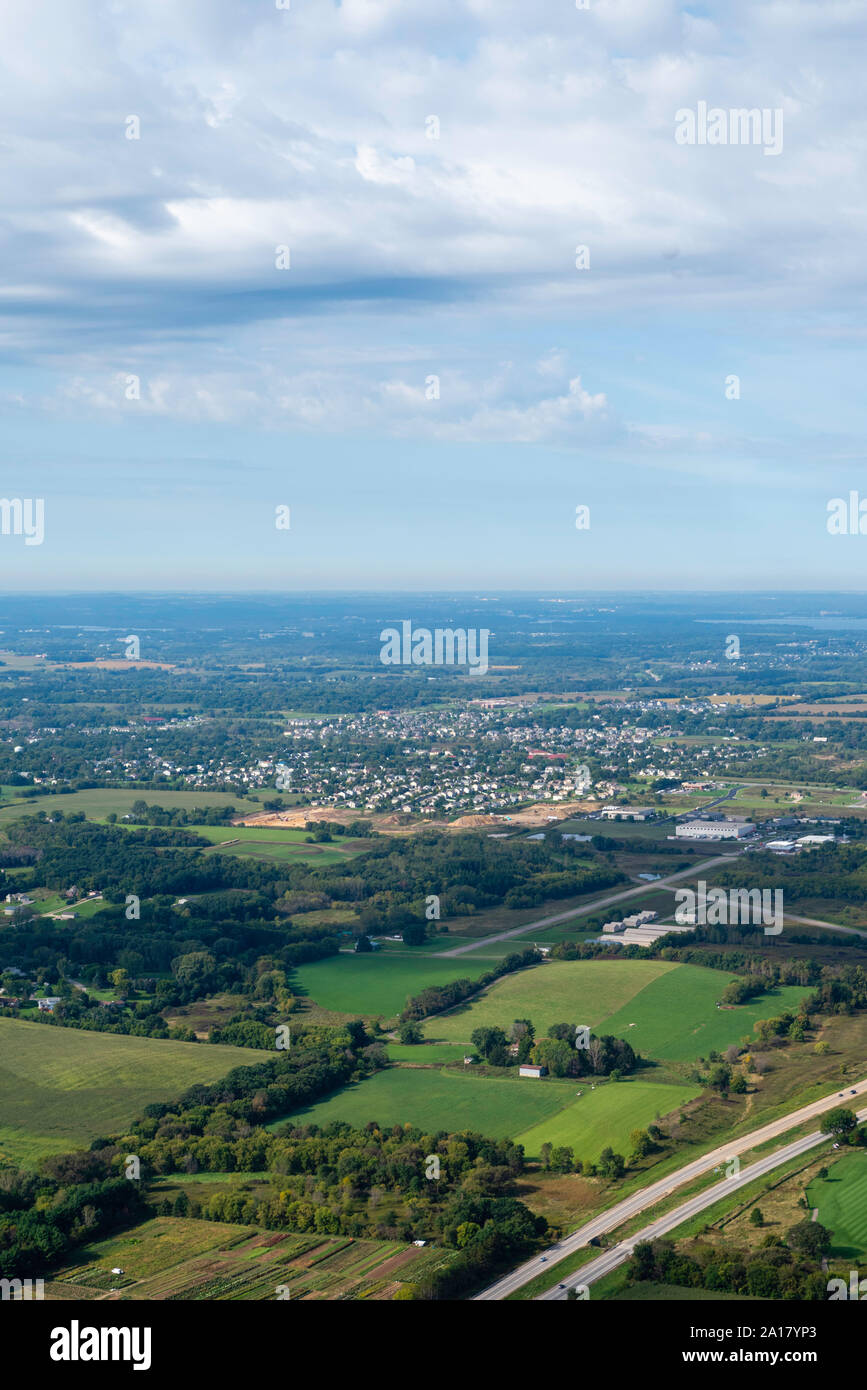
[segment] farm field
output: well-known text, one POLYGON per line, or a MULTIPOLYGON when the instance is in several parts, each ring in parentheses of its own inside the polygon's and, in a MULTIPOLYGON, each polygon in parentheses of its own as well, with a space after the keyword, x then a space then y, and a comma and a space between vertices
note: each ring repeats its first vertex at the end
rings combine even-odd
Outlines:
POLYGON ((701 1085, 660 1083, 638 1080, 631 1077, 616 1083, 608 1082, 591 1089, 588 1081, 573 1081, 568 1084, 572 1095, 568 1106, 537 1124, 511 1136, 522 1145, 528 1158, 538 1158, 541 1145, 546 1142, 556 1146, 570 1145, 575 1150, 575 1157, 585 1163, 595 1161, 607 1145, 628 1157, 630 1150, 629 1135, 634 1128, 645 1128, 673 1110, 677 1110, 701 1093, 701 1085), (575 1096, 577 1091, 583 1092, 580 1099, 575 1096))
POLYGON ((793 986, 779 988, 738 1007, 717 1009, 716 1003, 730 978, 723 972, 681 963, 671 972, 643 990, 623 1008, 604 1018, 604 1032, 627 1039, 634 1048, 643 1055, 670 1061, 690 1061, 713 1050, 720 1051, 751 1033, 757 1020, 775 1016, 788 1009, 796 1010, 801 999, 811 992, 808 988, 793 986))
MULTIPOLYGON (((435 1070, 393 1067, 309 1107, 295 1111, 290 1118, 293 1124, 313 1123, 323 1126, 337 1120, 361 1127, 373 1120, 385 1127, 409 1123, 431 1131, 468 1129, 498 1138, 510 1137, 559 1111, 574 1099, 575 1085, 572 1081, 518 1079, 514 1073, 503 1079, 469 1075, 457 1070, 435 1070)), ((277 1129, 285 1123, 284 1119, 269 1123, 268 1129, 277 1129)))
POLYGON ((240 813, 261 811, 261 805, 246 798, 225 793, 184 791, 96 788, 68 794, 30 799, 18 798, 12 804, 0 806, 0 826, 23 815, 32 815, 39 810, 47 811, 84 812, 87 818, 100 821, 112 812, 120 816, 131 811, 134 803, 140 800, 169 809, 181 808, 191 810, 208 806, 235 806, 240 813))
MULTIPOLYGON (((231 840, 237 840, 243 843, 249 842, 298 844, 305 845, 310 832, 302 828, 283 826, 208 825, 203 824, 184 827, 209 840, 215 845, 231 840)), ((338 837, 333 843, 339 847, 345 837, 338 837)), ((356 840, 348 840, 345 842, 355 844, 356 840)))
POLYGON ((831 1257, 859 1258, 867 1254, 867 1156, 862 1152, 842 1156, 830 1168, 826 1179, 814 1178, 809 1185, 807 1196, 809 1207, 818 1209, 817 1220, 833 1233, 833 1245, 829 1253, 831 1257))
POLYGON ((139 1115, 146 1104, 177 1097, 196 1082, 216 1081, 234 1067, 253 1065, 267 1055, 252 1049, 191 1044, 72 1029, 0 1018, 0 1155, 25 1165, 34 1163, 43 1155, 88 1145, 93 1138, 119 1131, 139 1115))
MULTIPOLYGON (((63 911, 75 912, 76 918, 89 918, 106 908, 108 904, 101 896, 96 898, 85 898, 77 902, 71 903, 62 895, 43 889, 36 889, 31 892, 36 913, 42 915, 63 911)), ((10 876, 10 884, 14 875, 15 882, 25 888, 30 870, 24 870, 19 877, 14 871, 10 876)))
POLYGON ((554 963, 497 981, 483 996, 452 1012, 428 1021, 424 1031, 431 1040, 468 1043, 473 1030, 480 1026, 508 1027, 515 1018, 531 1018, 540 1038, 554 1022, 589 1024, 595 1032, 624 1037, 641 1055, 671 1061, 689 1061, 725 1047, 751 1033, 757 1019, 771 1017, 797 1005, 808 990, 797 986, 782 988, 736 1008, 717 1009, 716 1002, 731 977, 722 972, 673 962, 598 960, 554 963))
POLYGON ((205 853, 228 854, 244 857, 264 859, 280 863, 304 863, 331 864, 344 862, 369 847, 367 841, 354 842, 362 847, 353 849, 351 841, 344 847, 338 848, 330 844, 321 845, 302 843, 268 842, 261 839, 234 844, 215 844, 205 853))
POLYGON ((423 1268, 442 1263, 449 1254, 433 1249, 420 1250, 400 1243, 264 1231, 251 1227, 182 1218, 159 1217, 83 1249, 84 1260, 61 1269, 45 1289, 46 1299, 57 1301, 99 1298, 118 1288, 120 1300, 277 1300, 279 1285, 285 1285, 290 1299, 392 1298, 404 1283, 412 1282, 423 1268), (113 1266, 124 1269, 122 1277, 110 1274, 113 1266))
POLYGON ((424 1027, 425 1033, 431 1040, 468 1043, 473 1029, 482 1026, 508 1027, 515 1018, 531 1018, 538 1037, 543 1037, 551 1025, 562 1022, 584 1023, 596 1027, 609 1015, 624 1006, 641 990, 657 979, 679 968, 675 963, 651 960, 595 960, 570 962, 554 961, 500 979, 475 1001, 459 1007, 447 1015, 428 1020, 424 1027))
POLYGON ((357 914, 350 909, 340 908, 329 908, 303 913, 292 913, 293 919, 299 921, 305 926, 314 926, 327 925, 332 926, 337 930, 350 927, 358 921, 357 914))
POLYGON ((294 990, 327 1010, 359 1015, 392 1017, 403 1010, 408 998, 430 985, 439 985, 461 978, 475 979, 490 967, 483 962, 477 964, 459 957, 452 960, 436 959, 426 956, 349 952, 298 967, 294 977, 294 990))
MULTIPOLYGON (((593 820, 576 817, 558 823, 557 830, 567 833, 587 835, 619 840, 658 841, 665 841, 667 836, 675 833, 670 822, 666 820, 654 821, 623 821, 593 820)), ((692 803, 690 798, 678 798, 677 811, 686 810, 692 803)), ((702 797, 695 797, 695 804, 710 798, 710 793, 702 797)))
POLYGON ((388 1043, 387 1048, 389 1059, 396 1062, 413 1063, 419 1065, 440 1065, 462 1061, 467 1049, 458 1044, 437 1044, 403 1045, 396 1043, 388 1043))

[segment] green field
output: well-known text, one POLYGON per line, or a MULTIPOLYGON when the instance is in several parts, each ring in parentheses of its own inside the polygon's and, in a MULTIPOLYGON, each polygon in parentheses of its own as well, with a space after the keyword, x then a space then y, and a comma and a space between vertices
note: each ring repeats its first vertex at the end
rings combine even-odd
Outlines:
MULTIPOLYGON (((339 848, 329 844, 322 845, 301 843, 269 842, 260 840, 243 842, 236 844, 216 845, 206 852, 217 854, 231 854, 236 856, 263 859, 279 863, 314 863, 323 865, 343 862, 363 851, 349 846, 339 848)), ((368 848, 367 842, 362 842, 364 848, 368 848)))
POLYGON ((588 1024, 597 1033, 624 1037, 641 1056, 671 1061, 688 1061, 722 1049, 750 1034, 757 1019, 774 1016, 787 1008, 795 1009, 808 990, 801 987, 783 987, 737 1008, 717 1009, 716 1003, 732 976, 703 967, 651 960, 598 960, 578 962, 551 962, 542 967, 499 980, 477 1000, 426 1023, 425 1032, 431 1040, 468 1043, 473 1030, 481 1025, 507 1028, 515 1018, 530 1018, 542 1038, 553 1023, 563 1022, 588 1024))
POLYGON ((833 1164, 826 1179, 815 1178, 809 1185, 807 1196, 809 1207, 818 1209, 817 1220, 833 1233, 832 1257, 859 1258, 867 1254, 867 1155, 862 1152, 845 1155, 833 1164))
POLYGON ((568 1084, 571 1094, 570 1104, 555 1115, 513 1136, 524 1148, 528 1158, 538 1157, 541 1145, 547 1141, 555 1146, 568 1145, 574 1149, 576 1158, 586 1162, 594 1162, 607 1145, 628 1158, 630 1150, 629 1135, 634 1128, 643 1128, 683 1105, 701 1093, 701 1085, 657 1083, 629 1078, 617 1083, 607 1082, 592 1089, 588 1081, 573 1081, 568 1084), (581 1099, 575 1096, 581 1090, 581 1099))
MULTIPOLYGON (((664 820, 639 822, 634 821, 592 820, 581 818, 573 818, 557 823, 556 830, 568 833, 574 833, 619 840, 658 841, 673 833, 670 822, 664 820)), ((679 798, 677 810, 684 809, 690 804, 688 800, 679 798)), ((640 800, 641 789, 635 799, 640 800)))
POLYGON ((294 977, 296 991, 328 1010, 363 1015, 392 1017, 402 1011, 408 999, 427 986, 444 984, 459 978, 476 978, 490 968, 490 963, 471 964, 459 957, 452 960, 406 955, 371 953, 361 955, 349 952, 299 967, 294 977))
POLYGON ((176 1098, 194 1083, 216 1081, 234 1067, 252 1065, 270 1055, 251 1049, 182 1043, 72 1029, 0 1018, 0 1154, 16 1162, 32 1163, 45 1154, 88 1145, 92 1139, 123 1130, 149 1103, 176 1098))
POLYGON ((583 1023, 594 1027, 623 1006, 650 983, 680 968, 675 963, 651 960, 595 960, 580 962, 553 962, 501 978, 477 1000, 428 1022, 425 1027, 426 1036, 434 1040, 468 1043, 473 1029, 482 1026, 508 1027, 515 1018, 531 1018, 538 1037, 543 1037, 551 1025, 562 1022, 583 1023))
MULTIPOLYGON (((208 825, 198 824, 184 827, 218 845, 228 841, 300 844, 305 844, 311 833, 303 828, 294 828, 286 826, 260 826, 208 825)), ((343 837, 338 837, 334 843, 339 846, 343 837)), ((357 843, 353 840, 346 843, 357 843)))
MULTIPOLYGON (((305 1109, 293 1112, 292 1122, 325 1125, 337 1120, 361 1127, 373 1120, 386 1127, 410 1123, 428 1131, 469 1129, 498 1138, 510 1136, 556 1113, 574 1099, 575 1086, 573 1082, 518 1079, 514 1072, 504 1079, 465 1074, 461 1071, 442 1071, 393 1067, 305 1109)), ((283 1120, 272 1123, 269 1128, 280 1126, 283 1120)))
POLYGON ((240 814, 262 812, 261 803, 250 801, 242 796, 206 791, 131 790, 104 788, 97 788, 68 794, 30 799, 20 798, 0 809, 0 825, 24 815, 33 815, 39 810, 50 812, 57 809, 66 812, 82 811, 89 819, 102 820, 112 811, 119 816, 131 812, 134 803, 140 800, 169 809, 183 808, 189 810, 196 808, 234 806, 240 814))
POLYGON ((391 1043, 387 1047, 388 1056, 392 1061, 425 1065, 435 1064, 440 1065, 455 1062, 462 1062, 467 1052, 466 1048, 458 1044, 440 1044, 406 1045, 391 1043))
POLYGON ((716 1009, 716 1003, 730 978, 724 972, 683 964, 641 991, 625 1007, 604 1019, 604 1032, 625 1038, 642 1055, 672 1061, 687 1061, 719 1051, 751 1034, 757 1020, 775 1016, 788 1009, 796 1011, 801 999, 812 991, 804 987, 781 987, 735 1008, 716 1009))
MULTIPOLYGON (((528 1158, 537 1158, 542 1142, 573 1146, 577 1158, 593 1162, 608 1144, 628 1157, 630 1132, 674 1111, 701 1093, 701 1086, 631 1080, 596 1085, 593 1091, 587 1081, 521 1078, 513 1071, 503 1078, 453 1071, 393 1067, 290 1116, 293 1124, 312 1123, 323 1126, 337 1120, 362 1127, 372 1120, 384 1127, 410 1123, 427 1131, 471 1129, 498 1138, 512 1137, 524 1145, 528 1158)), ((269 1125, 272 1130, 286 1122, 282 1119, 269 1125)))

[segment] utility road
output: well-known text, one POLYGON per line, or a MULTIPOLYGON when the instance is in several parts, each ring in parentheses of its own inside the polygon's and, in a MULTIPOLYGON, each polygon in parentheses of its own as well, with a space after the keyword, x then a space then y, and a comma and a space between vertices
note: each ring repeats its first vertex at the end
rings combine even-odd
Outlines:
POLYGON ((715 866, 738 857, 741 850, 733 853, 718 855, 693 866, 650 883, 645 883, 593 901, 579 908, 544 918, 498 934, 488 935, 447 951, 435 953, 437 957, 455 957, 491 944, 536 931, 585 915, 595 913, 608 906, 657 889, 664 888, 681 880, 692 878, 715 866))

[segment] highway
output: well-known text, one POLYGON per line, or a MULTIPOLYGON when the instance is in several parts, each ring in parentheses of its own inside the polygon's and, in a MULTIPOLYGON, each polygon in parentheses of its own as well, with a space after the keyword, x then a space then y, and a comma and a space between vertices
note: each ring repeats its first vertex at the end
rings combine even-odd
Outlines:
MULTIPOLYGON (((488 1301, 502 1300, 563 1259, 587 1245, 591 1238, 615 1229, 628 1219, 653 1205, 685 1183, 739 1154, 746 1152, 839 1105, 852 1106, 852 1092, 863 1098, 867 1092, 867 1082, 865 1078, 745 1135, 718 1147, 611 1207, 547 1250, 529 1260, 475 1296, 475 1300, 488 1301)), ((728 1178, 694 1198, 611 1250, 605 1252, 571 1277, 572 1283, 590 1283, 626 1259, 635 1243, 672 1229, 694 1212, 711 1205, 725 1192, 731 1191, 822 1141, 825 1136, 812 1134, 758 1161, 736 1179, 728 1178)), ((557 1290, 541 1297, 566 1296, 566 1290, 557 1290)), ((867 1118, 866 1110, 859 1113, 859 1119, 867 1118)))
MULTIPOLYGON (((568 1288, 577 1284, 588 1286, 629 1258, 635 1245, 639 1242, 658 1238, 670 1232, 694 1215, 712 1206, 722 1197, 734 1192, 792 1159, 807 1153, 822 1142, 827 1142, 829 1136, 816 1132, 796 1141, 742 1170, 737 1177, 727 1178, 658 1219, 588 1264, 570 1278, 564 1281, 565 1287, 556 1287, 539 1296, 539 1301, 554 1301, 568 1299, 568 1288)), ((867 1119, 867 1107, 858 1113, 859 1122, 867 1119)))

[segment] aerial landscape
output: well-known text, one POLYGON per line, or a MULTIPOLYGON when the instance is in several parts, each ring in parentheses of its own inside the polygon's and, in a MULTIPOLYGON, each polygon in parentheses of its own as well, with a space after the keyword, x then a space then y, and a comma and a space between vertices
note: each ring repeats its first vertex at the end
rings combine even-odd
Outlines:
POLYGON ((173 1363, 135 1341, 174 1313, 215 1357, 221 1325, 278 1344, 255 1305, 288 1302, 291 1328, 338 1302, 331 1323, 371 1304, 500 1304, 583 1304, 551 1316, 666 1333, 669 1359, 827 1363, 818 1305, 867 1298, 867 617, 861 220, 864 126, 855 68, 864 15, 846 3, 687 4, 680 1, 319 0, 53 5, 0 14, 4 44, 0 600, 0 1302, 44 1303, 51 1362, 122 1360, 159 1372, 173 1363))
POLYGON ((0 1127, 7 1278, 27 1277, 39 1252, 46 1300, 251 1300, 273 1297, 278 1284, 300 1299, 692 1299, 710 1291, 736 1298, 817 1300, 863 1251, 867 1181, 867 650, 860 598, 837 596, 833 625, 819 616, 830 596, 698 596, 434 596, 28 596, 3 599, 0 849, 5 924, 0 931, 0 1127), (481 606, 504 660, 480 682, 466 670, 407 667, 383 679, 377 638, 397 612, 476 618, 481 606), (110 659, 133 630, 152 661, 110 659), (747 632, 738 662, 724 654, 729 627, 747 632))

